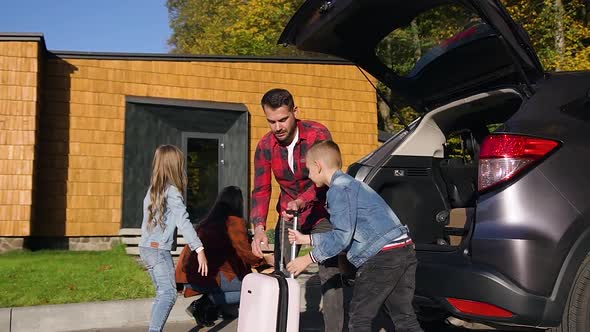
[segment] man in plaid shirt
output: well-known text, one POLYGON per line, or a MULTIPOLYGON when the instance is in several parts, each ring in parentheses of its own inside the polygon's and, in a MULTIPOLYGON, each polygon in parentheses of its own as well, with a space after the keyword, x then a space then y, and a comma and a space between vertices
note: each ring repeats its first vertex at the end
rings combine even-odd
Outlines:
MULTIPOLYGON (((252 192, 250 220, 255 229, 252 245, 252 252, 259 257, 263 257, 262 248, 267 247, 268 241, 265 231, 271 193, 271 178, 273 174, 281 189, 276 211, 292 224, 292 217, 284 212, 287 210, 299 210, 298 229, 303 233, 327 232, 332 229, 325 206, 326 189, 318 188, 308 177, 308 170, 305 165, 305 156, 308 149, 316 142, 332 138, 328 129, 320 123, 297 119, 298 108, 295 106, 292 95, 285 89, 272 89, 263 96, 261 103, 271 131, 262 137, 256 148, 254 165, 255 169, 254 188, 252 192)), ((338 265, 338 257, 326 261, 319 266, 319 273, 323 296, 323 312, 326 331, 342 331, 344 318, 343 294, 338 265)), ((287 231, 283 239, 279 239, 281 225, 277 223, 275 234, 275 266, 279 265, 280 250, 284 250, 285 264, 291 261, 287 231)))

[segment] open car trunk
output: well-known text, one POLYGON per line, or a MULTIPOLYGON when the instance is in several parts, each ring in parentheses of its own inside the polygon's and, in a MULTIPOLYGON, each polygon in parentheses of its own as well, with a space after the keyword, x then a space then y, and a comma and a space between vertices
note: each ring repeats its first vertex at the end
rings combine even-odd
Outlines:
POLYGON ((418 250, 454 251, 468 246, 470 232, 473 228, 477 194, 479 146, 485 137, 517 111, 524 100, 534 95, 536 82, 543 78, 543 69, 524 30, 514 22, 499 0, 307 0, 292 17, 279 39, 279 43, 296 46, 300 50, 317 52, 348 59, 370 74, 389 90, 397 100, 392 110, 408 106, 423 116, 395 136, 380 148, 349 168, 349 173, 373 187, 391 206, 402 222, 408 225, 418 250))
POLYGON ((400 218, 409 228, 417 250, 453 251, 467 247, 470 233, 474 220, 477 192, 479 146, 484 138, 517 111, 522 102, 522 96, 514 89, 501 89, 471 96, 437 108, 412 124, 409 132, 393 137, 376 151, 349 168, 349 173, 366 182, 380 194, 400 218))
POLYGON ((396 0, 307 0, 293 16, 279 39, 279 43, 293 45, 302 50, 328 54, 350 60, 372 75, 399 97, 419 112, 427 112, 456 99, 501 86, 514 86, 526 94, 534 93, 532 85, 543 75, 543 69, 523 29, 513 21, 498 0, 424 0, 418 1, 396 0))

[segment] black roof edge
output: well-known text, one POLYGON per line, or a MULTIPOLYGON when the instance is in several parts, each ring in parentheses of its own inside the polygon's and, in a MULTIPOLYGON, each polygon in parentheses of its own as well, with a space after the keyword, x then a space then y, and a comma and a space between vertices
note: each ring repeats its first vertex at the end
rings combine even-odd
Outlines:
POLYGON ((248 110, 247 106, 243 103, 225 102, 206 101, 196 100, 191 100, 172 98, 151 97, 137 96, 126 96, 126 103, 145 104, 159 106, 173 106, 206 109, 221 109, 229 111, 247 112, 248 110))
POLYGON ((45 40, 43 33, 37 32, 0 32, 0 41, 35 41, 41 43, 43 48, 43 52, 47 50, 45 40))
POLYGON ((82 59, 117 60, 138 60, 161 61, 200 62, 251 62, 274 63, 311 64, 354 65, 352 62, 340 58, 332 57, 291 57, 269 56, 243 56, 221 55, 203 55, 181 54, 155 53, 137 53, 115 52, 95 52, 79 51, 47 50, 45 41, 44 34, 39 32, 0 32, 0 41, 36 41, 41 43, 45 52, 49 58, 82 59))
POLYGON ((263 56, 241 56, 219 55, 202 55, 180 54, 152 53, 134 53, 112 52, 96 52, 72 51, 50 50, 50 57, 69 59, 88 59, 111 60, 138 60, 161 61, 202 62, 252 62, 275 63, 313 64, 353 65, 352 62, 342 59, 334 57, 315 58, 295 57, 263 56))

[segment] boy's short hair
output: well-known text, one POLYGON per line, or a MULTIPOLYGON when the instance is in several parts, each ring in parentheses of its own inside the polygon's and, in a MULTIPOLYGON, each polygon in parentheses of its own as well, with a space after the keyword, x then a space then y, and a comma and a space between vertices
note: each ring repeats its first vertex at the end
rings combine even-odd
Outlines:
POLYGON ((291 111, 295 108, 293 96, 291 94, 288 90, 279 88, 275 88, 270 90, 264 94, 261 100, 261 107, 267 106, 274 109, 279 108, 283 106, 288 106, 289 110, 291 111))
POLYGON ((342 158, 340 150, 338 145, 334 141, 330 140, 323 140, 316 143, 308 150, 306 158, 314 160, 321 160, 330 166, 338 167, 340 169, 342 166, 342 158))

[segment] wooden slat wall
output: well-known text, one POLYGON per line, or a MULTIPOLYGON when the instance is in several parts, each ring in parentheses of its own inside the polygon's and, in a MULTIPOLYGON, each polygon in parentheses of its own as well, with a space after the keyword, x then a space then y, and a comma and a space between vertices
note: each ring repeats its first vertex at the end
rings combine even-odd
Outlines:
POLYGON ((35 149, 36 132, 37 128, 39 71, 39 49, 38 42, 5 41, 0 43, 0 236, 30 236, 31 228, 35 149))
MULTIPOLYGON (((60 227, 58 218, 65 218, 65 236, 117 235, 121 223, 125 113, 125 95, 134 96, 242 103, 247 106, 251 114, 251 161, 258 141, 268 130, 267 122, 259 105, 260 98, 269 88, 282 87, 289 89, 294 95, 301 110, 301 118, 322 122, 330 129, 343 150, 345 167, 377 147, 377 120, 375 92, 356 67, 339 65, 214 62, 194 62, 66 59, 48 61, 45 93, 48 97, 43 110, 51 115, 44 124, 44 136, 50 145, 46 166, 61 171, 52 179, 56 184, 52 197, 57 201, 45 207, 65 205, 65 216, 55 211, 52 227, 60 227)), ((275 206, 279 190, 275 182, 271 207, 275 206)), ((272 213, 268 221, 276 220, 276 214, 272 213)), ((54 172, 45 172, 44 179, 49 176, 54 172)))

